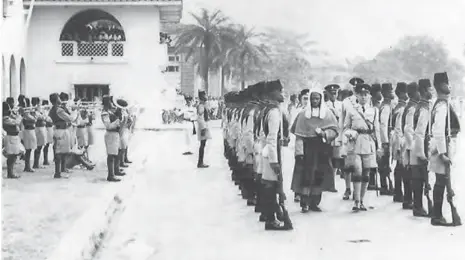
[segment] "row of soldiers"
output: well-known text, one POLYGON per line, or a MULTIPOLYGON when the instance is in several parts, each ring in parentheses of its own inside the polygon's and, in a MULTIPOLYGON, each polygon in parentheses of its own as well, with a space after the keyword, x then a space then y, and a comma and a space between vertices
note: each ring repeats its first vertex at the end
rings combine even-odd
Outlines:
MULTIPOLYGON (((7 159, 7 178, 19 178, 14 172, 14 165, 19 155, 25 160, 24 172, 33 172, 33 168, 40 168, 40 160, 42 148, 44 156, 43 165, 49 165, 49 147, 52 143, 55 166, 54 178, 68 177, 62 174, 69 173, 74 166, 80 165, 91 171, 95 165, 88 159, 88 147, 94 143, 94 136, 92 126, 95 119, 91 106, 81 106, 78 99, 73 103, 69 102, 69 94, 63 93, 52 93, 49 98, 53 106, 48 106, 48 100, 40 100, 37 96, 30 100, 21 94, 18 99, 18 107, 15 108, 13 98, 8 98, 3 104, 4 155, 7 159), (32 150, 34 150, 34 160, 33 167, 30 166, 30 158, 32 150)), ((123 159, 117 161, 119 166, 127 167, 127 149, 119 149, 118 157, 123 159)), ((112 173, 107 179, 111 181, 118 181, 112 173)), ((127 129, 131 128, 131 124, 127 124, 127 129)))
POLYGON ((418 82, 407 83, 399 82, 394 90, 391 83, 369 85, 359 78, 350 79, 353 90, 339 91, 340 87, 333 83, 325 88, 328 99, 325 103, 322 90, 303 90, 300 97, 304 104, 289 124, 286 116, 279 110, 279 103, 283 101, 280 82, 261 82, 238 93, 228 93, 225 97, 226 107, 223 125, 225 144, 225 154, 232 172, 232 178, 239 187, 248 205, 256 205, 256 212, 261 212, 260 220, 266 222, 265 229, 286 230, 293 228, 284 206, 285 195, 282 186, 281 142, 288 140, 289 130, 295 137, 295 164, 291 188, 295 193, 295 200, 300 202, 302 212, 321 211, 319 205, 322 199, 322 191, 335 191, 334 178, 338 171, 345 180, 346 188, 343 199, 348 201, 351 194, 354 201, 353 211, 367 211, 364 201, 368 189, 377 189, 377 177, 379 172, 382 195, 393 195, 394 202, 401 202, 404 209, 413 209, 413 216, 430 217, 433 225, 450 225, 443 219, 442 210, 445 187, 448 186, 448 201, 453 197, 450 181, 451 145, 460 129, 458 117, 449 104, 450 90, 446 73, 436 73, 433 84, 437 94, 437 99, 431 108, 432 85, 429 79, 422 79, 418 82), (428 171, 435 172, 436 178, 433 193, 433 205, 428 215, 423 207, 423 196, 429 194, 428 171), (391 179, 391 165, 396 161, 393 185, 391 179), (341 98, 337 100, 338 93, 341 98))

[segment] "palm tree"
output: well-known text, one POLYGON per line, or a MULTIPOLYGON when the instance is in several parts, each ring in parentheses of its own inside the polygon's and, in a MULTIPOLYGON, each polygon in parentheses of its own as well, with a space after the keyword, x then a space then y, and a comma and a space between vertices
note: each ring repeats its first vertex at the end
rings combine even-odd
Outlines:
POLYGON ((222 43, 229 40, 232 41, 233 37, 226 25, 229 20, 219 9, 211 13, 206 9, 202 9, 199 16, 198 14, 190 13, 195 20, 197 24, 191 24, 182 28, 178 33, 174 47, 176 53, 183 52, 185 53, 185 61, 189 60, 189 58, 194 57, 195 63, 199 65, 200 76, 202 78, 204 90, 208 93, 208 75, 214 61, 218 54, 221 53, 223 47, 222 43))
POLYGON ((259 45, 254 43, 254 41, 258 41, 260 34, 255 33, 253 28, 248 29, 243 25, 238 25, 234 27, 235 33, 235 41, 229 46, 225 45, 230 48, 228 48, 225 54, 225 60, 231 69, 239 71, 239 76, 241 83, 241 89, 245 88, 246 73, 251 69, 255 67, 260 67, 264 60, 268 60, 267 48, 262 44, 259 45))

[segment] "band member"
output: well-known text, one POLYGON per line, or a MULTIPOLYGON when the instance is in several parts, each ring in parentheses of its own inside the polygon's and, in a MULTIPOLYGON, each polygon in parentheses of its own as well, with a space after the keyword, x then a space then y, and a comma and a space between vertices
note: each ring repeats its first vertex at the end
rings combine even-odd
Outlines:
MULTIPOLYGON (((338 134, 338 122, 335 116, 326 106, 323 100, 324 96, 319 90, 310 90, 310 105, 303 111, 299 113, 290 131, 297 135, 296 147, 302 147, 303 153, 302 159, 304 167, 299 183, 301 190, 301 198, 300 202, 303 214, 310 210, 318 212, 322 210, 319 207, 322 197, 322 192, 324 188, 324 179, 328 176, 334 178, 334 171, 331 164, 331 160, 333 156, 333 148, 331 144, 338 134)), ((328 90, 329 98, 332 98, 328 90)), ((325 185, 332 185, 328 183, 325 185)))
POLYGON ((263 120, 263 128, 266 144, 262 152, 263 167, 262 172, 262 181, 263 183, 262 198, 263 207, 262 212, 265 217, 265 230, 290 230, 292 227, 278 220, 276 215, 279 209, 276 199, 278 194, 280 203, 284 203, 286 197, 282 187, 282 159, 280 154, 281 148, 280 141, 283 127, 282 122, 283 117, 278 104, 283 102, 284 98, 282 94, 282 86, 279 80, 278 81, 268 82, 266 84, 268 100, 267 108, 263 120))
POLYGON ((15 179, 20 177, 14 174, 14 165, 16 161, 17 156, 21 153, 21 142, 19 136, 20 126, 21 122, 21 118, 12 116, 10 106, 7 102, 3 102, 2 117, 3 115, 3 129, 6 133, 6 136, 4 138, 4 152, 7 158, 7 178, 15 179))
POLYGON ((199 91, 198 96, 199 94, 199 100, 200 102, 197 108, 197 131, 198 139, 200 142, 199 152, 198 159, 197 168, 208 168, 209 166, 204 163, 204 155, 206 143, 208 139, 211 139, 211 134, 208 126, 209 120, 208 113, 208 109, 206 105, 207 97, 205 91, 199 91))
MULTIPOLYGON (((117 104, 115 105, 120 106, 116 109, 119 109, 122 116, 121 128, 120 129, 120 140, 121 142, 119 152, 119 163, 120 167, 122 167, 127 168, 129 166, 124 162, 126 150, 128 148, 129 140, 129 124, 128 126, 129 115, 127 111, 127 105, 126 107, 122 107, 117 104)), ((118 102, 121 102, 121 98, 120 101, 118 102)))
POLYGON ((366 84, 359 84, 355 86, 355 91, 358 103, 353 108, 349 110, 344 120, 344 133, 348 139, 354 141, 354 152, 355 156, 354 167, 354 172, 352 178, 354 189, 355 202, 352 211, 367 210, 364 204, 364 198, 367 190, 369 179, 369 174, 372 168, 377 168, 377 155, 381 155, 382 151, 380 142, 379 121, 379 113, 376 107, 372 106, 369 101, 370 85, 366 84))
POLYGON ((396 162, 396 166, 394 170, 394 193, 393 202, 403 202, 402 181, 402 177, 404 174, 405 168, 402 162, 403 157, 401 152, 403 148, 403 142, 402 119, 402 115, 406 106, 408 98, 407 93, 407 84, 403 82, 398 82, 396 88, 395 93, 398 98, 398 102, 392 113, 392 121, 393 129, 391 145, 392 145, 392 157, 396 162))
POLYGON ((185 138, 185 142, 186 150, 183 154, 184 155, 192 155, 192 141, 193 135, 196 135, 195 123, 196 119, 196 110, 194 106, 193 108, 192 101, 192 97, 186 96, 185 99, 186 104, 185 104, 184 108, 180 111, 180 115, 182 115, 184 121, 183 122, 185 138))
POLYGON ((419 217, 427 217, 428 215, 423 206, 423 187, 425 187, 427 193, 431 188, 428 179, 429 179, 427 167, 428 163, 428 149, 429 139, 427 130, 430 119, 430 101, 432 98, 432 87, 429 79, 420 79, 418 84, 421 98, 414 114, 414 129, 413 144, 410 161, 412 176, 413 200, 413 215, 419 217))
POLYGON ((35 109, 34 113, 36 118, 36 129, 35 129, 37 141, 37 147, 34 152, 34 161, 33 168, 35 169, 39 168, 39 161, 42 150, 42 148, 46 145, 47 141, 46 121, 46 116, 43 109, 42 108, 40 103, 40 99, 37 97, 33 97, 31 101, 32 101, 32 106, 36 108, 35 109))
POLYGON ((403 209, 413 209, 413 192, 411 182, 411 178, 412 174, 411 169, 411 151, 413 148, 414 124, 414 115, 420 100, 420 94, 418 88, 418 84, 415 82, 411 82, 407 87, 407 89, 409 100, 408 104, 406 106, 402 115, 402 127, 404 139, 403 151, 402 152, 403 160, 403 164, 405 168, 404 173, 402 177, 404 188, 403 209))
POLYGON ((392 101, 394 98, 393 88, 391 83, 382 83, 382 90, 383 100, 380 107, 380 135, 383 154, 378 162, 378 168, 380 175, 380 182, 381 186, 380 193, 382 195, 393 195, 393 190, 392 184, 390 180, 391 167, 390 154, 391 156, 390 147, 390 137, 392 128, 391 123, 393 115, 392 114, 392 101))
POLYGON ((79 112, 79 116, 77 122, 76 136, 79 149, 83 149, 85 151, 88 146, 88 134, 87 125, 89 122, 89 117, 87 109, 81 109, 79 112))
POLYGON ((106 129, 105 138, 104 136, 107 155, 107 164, 108 172, 107 181, 112 182, 118 182, 121 180, 114 176, 124 176, 125 174, 119 172, 119 160, 118 155, 120 144, 120 135, 119 133, 121 125, 121 115, 116 114, 112 108, 110 96, 106 95, 102 97, 103 109, 101 117, 106 129))
MULTIPOLYGON (((332 175, 325 175, 325 182, 324 186, 330 188, 326 191, 337 192, 335 185, 335 177, 340 171, 343 167, 343 160, 341 152, 342 140, 342 134, 340 137, 339 134, 331 144, 332 146, 332 165, 335 170, 332 175)), ((332 113, 339 123, 340 118, 342 114, 342 102, 336 99, 340 86, 336 84, 332 84, 325 87, 326 92, 329 100, 325 102, 326 106, 332 113)), ((338 128, 338 133, 341 132, 338 128)))
MULTIPOLYGON (((446 72, 435 74, 433 84, 437 93, 437 99, 433 107, 431 121, 431 132, 432 136, 430 148, 429 171, 434 172, 436 176, 436 179, 433 191, 433 215, 431 221, 431 225, 444 226, 448 225, 444 219, 442 209, 444 197, 444 193, 446 185, 450 185, 450 171, 451 159, 453 155, 450 148, 455 145, 457 135, 460 131, 460 126, 458 118, 453 108, 449 103, 450 93, 449 80, 446 72)), ((453 194, 448 194, 448 196, 453 196, 453 194)))
POLYGON ((55 127, 54 134, 54 151, 55 171, 54 178, 58 178, 67 177, 60 174, 65 171, 66 157, 71 151, 70 140, 70 134, 69 127, 70 123, 76 119, 77 114, 72 114, 66 109, 62 106, 60 98, 58 93, 52 93, 49 98, 52 105, 49 115, 52 120, 55 127))
POLYGON ((34 172, 30 165, 31 152, 37 148, 37 140, 35 128, 37 118, 36 117, 34 112, 30 110, 31 106, 29 98, 25 98, 26 108, 21 112, 23 120, 22 119, 23 129, 22 134, 23 139, 24 147, 26 151, 25 156, 25 165, 24 172, 34 172))
MULTIPOLYGON (((43 149, 44 158, 43 165, 48 165, 50 164, 48 159, 49 153, 49 149, 50 143, 53 147, 54 138, 53 140, 54 132, 53 128, 54 126, 52 119, 48 115, 48 113, 45 114, 46 130, 47 135, 46 140, 47 141, 43 149)), ((49 105, 49 101, 47 100, 42 100, 42 106, 47 106, 49 105)))

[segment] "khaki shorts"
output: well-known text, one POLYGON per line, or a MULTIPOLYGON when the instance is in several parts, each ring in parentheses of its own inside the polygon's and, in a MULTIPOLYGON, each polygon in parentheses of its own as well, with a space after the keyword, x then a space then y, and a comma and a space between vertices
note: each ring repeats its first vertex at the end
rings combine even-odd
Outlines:
POLYGON ((345 169, 361 173, 362 169, 372 168, 376 168, 378 167, 377 163, 377 159, 375 154, 362 155, 351 153, 349 153, 345 158, 344 163, 344 167, 345 169))

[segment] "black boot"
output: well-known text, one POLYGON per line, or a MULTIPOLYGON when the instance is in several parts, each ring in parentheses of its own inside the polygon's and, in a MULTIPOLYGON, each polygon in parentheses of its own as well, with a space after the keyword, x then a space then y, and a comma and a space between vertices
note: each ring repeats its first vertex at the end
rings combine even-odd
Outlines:
POLYGON ((55 154, 54 163, 55 161, 55 173, 53 177, 56 178, 62 178, 67 176, 62 176, 61 172, 62 166, 65 162, 63 160, 63 156, 60 154, 55 154))
POLYGON ((38 169, 39 167, 39 161, 42 148, 42 146, 38 146, 34 151, 34 160, 33 167, 34 169, 38 169))
POLYGON ((398 164, 399 165, 396 165, 394 172, 394 194, 393 201, 396 202, 403 202, 402 183, 402 177, 404 168, 402 165, 398 164))
POLYGON ((413 209, 413 201, 412 181, 411 179, 412 175, 412 169, 409 165, 408 168, 405 169, 403 177, 404 192, 403 205, 402 204, 403 209, 413 209))
POLYGON ((124 149, 119 149, 118 158, 119 156, 119 166, 123 168, 127 168, 129 166, 125 164, 124 161, 124 149))
POLYGON ((323 211, 319 208, 319 204, 320 204, 322 198, 322 194, 318 194, 320 195, 311 195, 310 198, 310 204, 309 209, 312 211, 316 212, 320 212, 323 211))
POLYGON ((448 224, 444 218, 442 212, 443 202, 444 198, 445 184, 443 179, 445 179, 444 176, 440 176, 438 179, 438 175, 440 174, 436 174, 436 184, 434 185, 433 192, 433 216, 431 219, 431 225, 438 226, 448 226, 448 224))
POLYGON ((127 175, 123 172, 125 171, 120 170, 120 161, 118 160, 121 158, 117 155, 115 155, 113 156, 114 160, 114 175, 117 176, 124 176, 127 175))
POLYGON ((43 165, 49 165, 48 156, 48 152, 49 144, 47 144, 44 146, 43 155, 44 153, 44 158, 43 165))
POLYGON ((19 176, 14 174, 14 166, 16 159, 16 155, 8 155, 7 162, 7 178, 11 179, 15 179, 19 178, 19 176))
POLYGON ((127 147, 124 151, 124 162, 128 164, 130 164, 133 162, 129 160, 128 159, 128 149, 127 147))
POLYGON ((428 213, 426 211, 423 207, 423 180, 418 178, 414 178, 416 179, 412 179, 413 197, 413 215, 417 217, 428 217, 428 213))
POLYGON ((108 172, 107 181, 112 182, 117 182, 121 181, 121 180, 115 177, 114 171, 115 163, 115 159, 114 155, 107 155, 107 164, 108 172))
POLYGON ((27 151, 26 149, 25 158, 25 166, 24 171, 27 172, 34 172, 34 170, 30 167, 30 163, 31 151, 33 150, 29 149, 27 151))
POLYGON ((376 190, 376 179, 375 177, 376 173, 376 169, 371 169, 369 175, 369 182, 367 190, 376 190))

